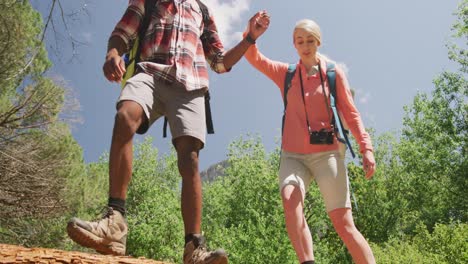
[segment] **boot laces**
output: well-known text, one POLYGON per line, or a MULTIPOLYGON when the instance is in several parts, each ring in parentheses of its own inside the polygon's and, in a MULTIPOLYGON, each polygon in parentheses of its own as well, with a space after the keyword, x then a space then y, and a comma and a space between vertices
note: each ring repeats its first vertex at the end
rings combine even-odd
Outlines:
POLYGON ((111 207, 105 206, 107 207, 102 208, 100 212, 101 217, 94 220, 94 222, 100 222, 107 219, 111 219, 111 216, 114 215, 114 211, 112 207, 111 207))
MULTIPOLYGON (((208 257, 210 253, 209 253, 207 248, 205 244, 204 243, 200 245, 195 249, 194 250, 192 258, 194 260, 198 260, 198 261, 203 260, 207 257, 208 257)), ((195 262, 197 263, 199 262, 195 262)))

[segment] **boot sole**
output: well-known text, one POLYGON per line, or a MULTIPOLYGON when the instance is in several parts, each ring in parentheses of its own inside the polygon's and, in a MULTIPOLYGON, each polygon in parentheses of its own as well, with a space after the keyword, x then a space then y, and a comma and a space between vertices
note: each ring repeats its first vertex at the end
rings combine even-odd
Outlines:
POLYGON ((228 257, 225 255, 218 257, 217 259, 209 262, 211 264, 228 264, 228 257))
POLYGON ((115 242, 108 242, 108 240, 103 239, 84 229, 79 227, 74 223, 68 223, 67 228, 67 232, 70 238, 74 241, 80 245, 84 247, 95 249, 98 253, 106 255, 112 255, 121 256, 125 255, 125 250, 118 250, 114 249, 114 244, 118 244, 115 242))
POLYGON ((228 264, 228 260, 227 256, 222 256, 224 257, 221 257, 218 261, 213 263, 214 264, 228 264))
MULTIPOLYGON (((228 264, 228 259, 227 255, 221 255, 223 256, 219 256, 215 259, 212 259, 208 260, 209 264, 228 264)), ((189 262, 185 262, 185 259, 183 263, 190 263, 190 260, 187 261, 189 262)), ((205 263, 204 261, 203 263, 205 263)))

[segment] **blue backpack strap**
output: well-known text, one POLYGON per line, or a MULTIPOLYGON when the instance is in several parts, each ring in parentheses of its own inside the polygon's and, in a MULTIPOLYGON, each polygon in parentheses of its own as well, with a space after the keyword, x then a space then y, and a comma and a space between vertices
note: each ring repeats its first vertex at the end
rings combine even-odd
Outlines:
POLYGON ((291 85, 292 78, 294 77, 296 70, 296 64, 289 64, 288 69, 286 73, 284 85, 283 97, 284 107, 283 115, 282 120, 282 135, 284 130, 286 112, 287 104, 287 94, 291 85))
POLYGON ((326 72, 328 81, 329 82, 330 96, 330 105, 332 109, 335 123, 339 133, 339 135, 337 138, 340 142, 347 145, 350 151, 353 158, 355 158, 355 154, 353 150, 348 137, 346 133, 344 133, 344 129, 337 110, 336 105, 337 94, 336 93, 336 75, 335 64, 333 63, 327 62, 327 68, 326 72))

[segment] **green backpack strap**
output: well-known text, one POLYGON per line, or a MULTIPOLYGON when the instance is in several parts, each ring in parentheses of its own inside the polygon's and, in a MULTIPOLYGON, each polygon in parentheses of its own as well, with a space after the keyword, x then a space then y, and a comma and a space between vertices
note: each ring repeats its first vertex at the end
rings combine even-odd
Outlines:
POLYGON ((129 52, 125 55, 126 59, 125 60, 126 71, 123 76, 121 83, 122 89, 125 85, 127 80, 132 77, 135 73, 137 64, 140 60, 141 49, 142 41, 145 35, 151 19, 151 15, 155 7, 157 0, 145 0, 145 13, 139 30, 138 35, 134 42, 132 47, 129 52))
POLYGON ((338 141, 342 143, 347 145, 353 158, 355 158, 355 154, 350 143, 347 133, 344 132, 344 128, 337 110, 336 103, 337 98, 336 87, 336 72, 334 63, 327 62, 327 68, 326 73, 329 84, 330 94, 330 106, 333 112, 333 120, 339 133, 337 137, 338 141))
POLYGON ((295 74, 296 70, 296 64, 289 64, 288 69, 285 76, 284 88, 283 95, 284 108, 282 120, 282 135, 284 131, 285 120, 286 116, 287 102, 287 95, 291 85, 291 82, 295 74))
MULTIPOLYGON (((214 128, 211 111, 210 102, 210 95, 209 90, 207 90, 204 97, 205 101, 205 116, 207 129, 207 133, 210 134, 214 134, 214 128)), ((209 24, 210 18, 207 6, 199 0, 196 0, 199 6, 202 13, 202 16, 204 27, 209 24)), ((167 126, 168 122, 167 117, 164 118, 163 131, 163 137, 166 138, 167 136, 167 126)), ((201 33, 203 34, 199 37, 202 37, 204 33, 201 33)))

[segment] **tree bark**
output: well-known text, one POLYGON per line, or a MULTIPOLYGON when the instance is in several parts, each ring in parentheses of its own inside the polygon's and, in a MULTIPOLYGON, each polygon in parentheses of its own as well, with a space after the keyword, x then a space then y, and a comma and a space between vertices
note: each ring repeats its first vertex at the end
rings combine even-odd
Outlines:
POLYGON ((170 264, 170 263, 151 260, 143 258, 135 258, 128 256, 115 256, 94 254, 72 251, 64 251, 55 249, 39 248, 27 248, 14 245, 0 244, 0 263, 4 264, 23 263, 55 263, 86 264, 98 263, 107 264, 170 264))

